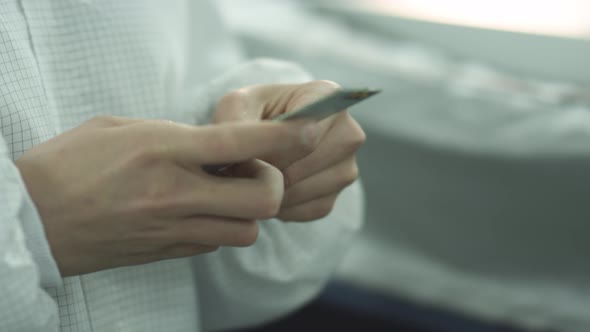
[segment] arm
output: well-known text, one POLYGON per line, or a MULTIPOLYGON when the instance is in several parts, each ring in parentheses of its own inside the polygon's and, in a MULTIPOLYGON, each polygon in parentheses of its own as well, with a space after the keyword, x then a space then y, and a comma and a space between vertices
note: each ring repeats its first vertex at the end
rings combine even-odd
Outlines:
POLYGON ((18 171, 13 162, 8 158, 6 146, 4 140, 0 138, 0 268, 0 331, 58 331, 58 313, 56 304, 41 287, 42 278, 48 284, 54 284, 59 282, 59 274, 52 259, 35 209, 29 198, 18 171))

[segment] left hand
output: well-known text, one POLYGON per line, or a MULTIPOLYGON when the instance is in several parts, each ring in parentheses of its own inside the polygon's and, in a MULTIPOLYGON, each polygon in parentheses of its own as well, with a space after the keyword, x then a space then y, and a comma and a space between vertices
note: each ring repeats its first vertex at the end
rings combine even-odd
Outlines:
MULTIPOLYGON (((362 127, 345 110, 319 122, 315 128, 315 142, 304 149, 287 149, 260 158, 283 171, 285 184, 285 194, 277 218, 287 221, 311 221, 325 217, 330 213, 340 192, 358 178, 358 168, 356 160, 356 152, 365 141, 366 137, 362 127)), ((247 121, 271 119, 280 114, 292 112, 332 93, 341 88, 338 84, 328 81, 313 81, 308 83, 288 85, 280 84, 248 86, 225 95, 218 104, 212 120, 214 124, 232 121, 247 121)))

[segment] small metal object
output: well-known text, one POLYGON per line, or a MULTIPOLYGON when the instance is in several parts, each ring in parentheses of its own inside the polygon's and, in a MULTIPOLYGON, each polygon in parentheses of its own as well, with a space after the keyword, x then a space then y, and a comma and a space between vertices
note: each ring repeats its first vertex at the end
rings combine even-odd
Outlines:
POLYGON ((303 107, 293 112, 286 113, 274 118, 273 121, 284 121, 292 119, 311 119, 319 121, 327 117, 344 110, 363 100, 364 100, 382 91, 381 90, 369 89, 341 89, 328 96, 309 105, 303 107))

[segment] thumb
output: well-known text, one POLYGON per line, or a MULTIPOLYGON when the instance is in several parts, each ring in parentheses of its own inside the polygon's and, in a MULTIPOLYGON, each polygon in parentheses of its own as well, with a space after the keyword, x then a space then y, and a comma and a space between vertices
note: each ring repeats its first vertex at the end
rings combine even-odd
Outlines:
POLYGON ((215 111, 213 115, 212 123, 266 120, 287 111, 293 100, 294 96, 300 87, 300 84, 265 84, 261 85, 251 85, 231 92, 223 96, 218 103, 215 111))

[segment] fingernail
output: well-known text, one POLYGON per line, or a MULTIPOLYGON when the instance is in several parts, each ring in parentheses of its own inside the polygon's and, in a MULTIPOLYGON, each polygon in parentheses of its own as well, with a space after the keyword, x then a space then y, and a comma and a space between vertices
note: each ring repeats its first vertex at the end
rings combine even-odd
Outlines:
POLYGON ((314 145, 319 137, 320 132, 320 128, 318 124, 314 122, 306 124, 305 124, 302 130, 302 142, 306 145, 314 145))

